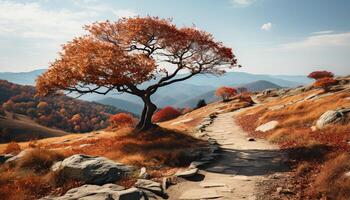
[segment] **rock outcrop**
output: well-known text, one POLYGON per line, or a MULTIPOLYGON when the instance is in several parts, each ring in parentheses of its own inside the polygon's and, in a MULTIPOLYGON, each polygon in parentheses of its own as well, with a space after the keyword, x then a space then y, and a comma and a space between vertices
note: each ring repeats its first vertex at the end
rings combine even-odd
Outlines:
POLYGON ((52 196, 48 196, 40 199, 43 200, 78 200, 76 199, 83 200, 146 200, 147 198, 144 193, 140 190, 136 188, 125 189, 124 187, 118 185, 112 184, 106 184, 101 186, 95 185, 84 185, 80 187, 74 188, 66 192, 66 194, 62 196, 58 197, 52 196))
POLYGON ((97 157, 79 154, 76 154, 61 161, 56 163, 52 167, 52 171, 60 171, 67 177, 83 181, 86 183, 91 184, 104 185, 102 184, 110 183, 116 181, 130 173, 132 171, 132 167, 119 163, 117 163, 103 157, 97 157))
POLYGON ((341 109, 334 110, 330 110, 321 115, 319 119, 317 120, 316 125, 317 128, 320 129, 324 128, 326 125, 331 124, 332 124, 343 121, 346 119, 346 114, 350 112, 350 108, 339 108, 341 109))

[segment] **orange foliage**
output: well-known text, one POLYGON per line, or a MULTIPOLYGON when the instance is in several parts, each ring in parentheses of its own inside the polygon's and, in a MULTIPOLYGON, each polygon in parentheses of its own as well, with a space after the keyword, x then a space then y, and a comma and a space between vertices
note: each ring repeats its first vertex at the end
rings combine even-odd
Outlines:
POLYGON ((197 74, 207 73, 220 75, 224 73, 226 68, 237 67, 237 61, 231 49, 226 47, 220 42, 216 42, 211 34, 193 27, 187 27, 179 28, 169 20, 152 17, 136 17, 132 18, 122 18, 115 22, 98 22, 85 27, 89 34, 76 38, 64 45, 59 58, 50 66, 49 70, 38 78, 36 84, 39 94, 46 95, 62 90, 66 90, 84 94, 89 93, 106 94, 114 90, 122 93, 125 92, 140 97, 145 103, 145 113, 141 115, 142 128, 151 127, 151 117, 156 110, 156 106, 151 101, 151 95, 155 93, 158 88, 166 86, 170 84, 188 79, 197 74), (155 77, 159 77, 158 81, 143 90, 139 90, 137 86, 155 77), (189 74, 180 78, 176 75, 185 72, 189 74), (170 66, 165 68, 163 64, 167 62, 170 66))
POLYGON ((110 121, 110 125, 113 129, 114 128, 129 126, 133 126, 135 122, 135 120, 132 115, 125 113, 120 113, 110 116, 109 121, 110 121))
POLYGON ((181 112, 178 110, 170 106, 167 106, 155 113, 152 118, 152 121, 157 123, 173 119, 181 115, 181 112))
POLYGON ((4 149, 4 153, 18 153, 22 150, 21 149, 18 143, 14 142, 9 142, 11 143, 8 143, 5 150, 4 149))
POLYGON ((338 81, 330 77, 325 77, 323 78, 317 79, 315 83, 312 85, 315 87, 320 87, 324 89, 326 91, 327 91, 329 87, 338 83, 338 81))
POLYGON ((222 101, 226 101, 231 97, 232 97, 237 94, 237 90, 235 88, 227 87, 221 87, 216 90, 215 95, 222 98, 224 100, 222 101))

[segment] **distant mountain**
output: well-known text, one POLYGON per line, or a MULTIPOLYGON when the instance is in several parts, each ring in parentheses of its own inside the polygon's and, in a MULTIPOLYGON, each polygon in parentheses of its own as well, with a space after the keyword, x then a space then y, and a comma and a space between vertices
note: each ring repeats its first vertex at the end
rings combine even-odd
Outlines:
MULTIPOLYGON (((215 90, 211 90, 198 96, 187 99, 183 101, 178 102, 175 106, 180 108, 185 107, 195 107, 197 103, 200 99, 206 99, 204 100, 208 103, 213 102, 219 100, 219 98, 215 96, 215 90)), ((263 80, 259 80, 257 81, 256 81, 244 84, 236 85, 232 85, 230 86, 237 87, 243 87, 248 89, 248 91, 254 91, 252 92, 262 91, 266 89, 275 88, 282 88, 282 87, 276 84, 272 83, 268 81, 263 80)))
POLYGON ((124 110, 126 110, 135 114, 138 115, 142 112, 143 107, 139 104, 132 102, 120 99, 109 97, 108 97, 97 101, 97 102, 102 104, 107 105, 113 106, 117 108, 121 108, 124 110))
MULTIPOLYGON (((197 75, 188 80, 172 84, 163 88, 159 88, 157 92, 152 97, 152 99, 158 107, 163 107, 169 105, 173 105, 181 107, 185 105, 193 105, 197 103, 194 99, 203 98, 209 101, 215 100, 212 94, 217 87, 224 86, 233 86, 251 84, 246 86, 254 90, 260 90, 266 88, 279 86, 280 87, 293 87, 310 83, 312 81, 304 76, 271 75, 256 74, 252 74, 241 72, 228 72, 222 76, 204 75, 197 75)), ((109 105, 122 105, 127 107, 123 108, 133 113, 137 113, 143 105, 141 100, 137 97, 129 94, 118 94, 115 92, 107 95, 89 94, 85 95, 79 98, 88 101, 100 102, 109 105)), ((33 85, 37 76, 45 71, 45 69, 41 69, 30 72, 8 73, 0 73, 0 78, 16 83, 33 85)), ((152 80, 141 85, 140 88, 144 88, 158 80, 152 80)), ((185 76, 185 73, 177 76, 178 78, 185 76)), ((121 106, 116 106, 121 108, 121 106)))
POLYGON ((256 81, 249 83, 243 84, 235 86, 236 87, 243 87, 248 89, 248 91, 256 92, 258 91, 262 91, 266 89, 275 88, 282 88, 282 87, 278 85, 268 81, 262 80, 258 80, 260 81, 256 81))
POLYGON ((36 70, 28 72, 15 72, 17 73, 11 72, 0 72, 0 79, 9 81, 10 82, 23 85, 34 85, 37 77, 46 71, 46 69, 39 69, 37 70, 36 70))

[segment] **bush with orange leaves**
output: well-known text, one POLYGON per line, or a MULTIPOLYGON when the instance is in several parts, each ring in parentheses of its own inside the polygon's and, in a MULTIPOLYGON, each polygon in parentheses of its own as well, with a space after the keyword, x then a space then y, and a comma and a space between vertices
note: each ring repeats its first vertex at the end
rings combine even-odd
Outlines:
POLYGON ((16 142, 11 142, 7 144, 6 148, 3 153, 18 153, 22 150, 21 149, 18 143, 16 142))
POLYGON ((221 97, 224 102, 229 100, 230 97, 232 97, 237 94, 237 90, 235 88, 229 87, 221 87, 217 89, 215 93, 216 96, 221 97))
POLYGON ((131 114, 125 113, 120 113, 110 116, 109 120, 110 122, 110 127, 113 128, 127 127, 131 127, 134 126, 136 120, 135 119, 131 114))
POLYGON ((323 77, 325 78, 317 79, 316 81, 313 85, 314 87, 318 87, 323 88, 325 92, 328 92, 329 91, 329 87, 333 85, 335 85, 339 82, 338 81, 330 77, 323 77))
POLYGON ((156 123, 165 121, 173 119, 181 115, 181 112, 177 109, 174 108, 170 106, 167 106, 155 113, 152 118, 152 121, 156 123))

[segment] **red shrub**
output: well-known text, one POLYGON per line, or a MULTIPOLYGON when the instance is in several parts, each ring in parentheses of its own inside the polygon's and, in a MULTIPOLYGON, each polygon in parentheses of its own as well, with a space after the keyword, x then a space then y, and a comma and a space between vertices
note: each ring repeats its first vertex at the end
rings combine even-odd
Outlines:
POLYGON ((308 78, 311 78, 316 80, 324 78, 330 78, 334 77, 334 74, 332 72, 324 71, 315 71, 311 73, 308 76, 308 78))
POLYGON ((237 90, 235 88, 227 87, 221 87, 216 90, 215 95, 222 98, 224 102, 225 101, 226 101, 231 97, 237 94, 237 90))
POLYGON ((113 129, 114 128, 129 126, 133 126, 135 122, 135 120, 133 116, 129 114, 125 113, 117 113, 119 114, 112 115, 109 120, 110 121, 110 125, 113 129))
POLYGON ((161 122, 173 119, 181 115, 181 112, 178 110, 170 106, 167 106, 155 113, 152 118, 152 121, 158 123, 156 122, 161 122))
POLYGON ((338 83, 338 81, 330 77, 324 77, 326 78, 317 79, 315 83, 312 85, 315 87, 320 87, 324 89, 326 91, 328 91, 330 86, 334 85, 338 83))

